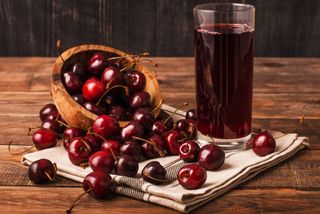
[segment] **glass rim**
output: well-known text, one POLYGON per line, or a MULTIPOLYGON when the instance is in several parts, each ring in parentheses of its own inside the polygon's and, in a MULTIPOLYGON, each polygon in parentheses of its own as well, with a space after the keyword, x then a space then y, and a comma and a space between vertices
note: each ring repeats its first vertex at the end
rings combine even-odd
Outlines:
POLYGON ((204 3, 206 4, 202 4, 196 5, 193 9, 194 11, 209 12, 225 13, 236 12, 247 12, 252 10, 256 10, 254 6, 250 4, 234 3, 204 3), (239 8, 230 8, 222 10, 223 9, 218 9, 219 6, 227 6, 225 7, 231 6, 235 6, 239 8))

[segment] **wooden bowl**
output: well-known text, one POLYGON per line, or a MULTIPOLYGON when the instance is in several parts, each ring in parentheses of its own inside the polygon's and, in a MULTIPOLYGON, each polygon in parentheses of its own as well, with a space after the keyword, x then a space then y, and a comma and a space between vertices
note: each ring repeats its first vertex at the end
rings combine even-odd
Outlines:
MULTIPOLYGON (((96 45, 81 45, 68 49, 61 55, 65 62, 59 57, 57 59, 54 66, 52 76, 52 94, 54 102, 57 108, 63 119, 67 122, 69 126, 81 128, 87 130, 90 126, 91 128, 92 122, 99 116, 89 111, 77 103, 66 90, 62 83, 61 78, 61 73, 65 71, 72 63, 77 62, 88 62, 90 58, 94 53, 99 52, 104 52, 108 58, 116 56, 122 56, 126 55, 126 53, 108 46, 96 45)), ((151 98, 152 105, 155 106, 161 105, 162 97, 157 79, 156 78, 153 73, 149 71, 146 67, 139 63, 137 63, 135 69, 136 70, 142 72, 146 77, 146 85, 144 90, 150 94, 151 98)), ((119 121, 120 126, 125 126, 129 121, 119 121)), ((160 113, 160 107, 158 110, 154 112, 156 117, 160 113)), ((128 61, 133 61, 133 58, 127 57, 124 59, 128 61)))

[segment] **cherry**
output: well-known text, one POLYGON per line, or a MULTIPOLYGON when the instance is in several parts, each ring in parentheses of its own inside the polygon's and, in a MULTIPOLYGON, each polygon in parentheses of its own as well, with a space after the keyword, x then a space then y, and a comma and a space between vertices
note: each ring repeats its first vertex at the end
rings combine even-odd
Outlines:
POLYGON ((83 137, 77 137, 73 139, 72 139, 69 145, 68 150, 68 155, 71 162, 75 165, 79 165, 87 162, 90 156, 92 151, 90 147, 83 137))
POLYGON ((152 110, 149 108, 138 108, 134 113, 132 117, 132 121, 134 121, 138 122, 143 126, 145 130, 149 130, 152 127, 155 120, 152 110))
POLYGON ((206 145, 201 148, 198 154, 198 161, 199 165, 203 167, 208 170, 212 170, 210 171, 216 170, 222 166, 225 160, 225 154, 223 150, 218 146, 212 143, 206 145))
POLYGON ((162 122, 162 126, 163 124, 167 129, 168 130, 172 129, 173 127, 174 122, 172 118, 172 115, 170 115, 164 111, 162 110, 161 110, 157 118, 155 119, 158 121, 162 122))
POLYGON ((39 160, 32 162, 28 169, 28 178, 35 184, 48 183, 46 182, 53 181, 56 175, 57 168, 55 163, 53 164, 50 160, 46 159, 39 159, 39 160))
POLYGON ((104 151, 98 151, 96 152, 90 156, 89 161, 89 166, 95 171, 102 171, 108 173, 109 173, 112 171, 115 161, 114 157, 108 152, 104 151))
POLYGON ((118 105, 113 105, 108 108, 108 112, 107 114, 115 119, 119 121, 123 121, 127 120, 127 116, 126 112, 124 108, 118 105))
POLYGON ((94 133, 101 135, 103 138, 107 138, 111 136, 115 135, 119 132, 120 128, 118 121, 113 118, 113 117, 105 115, 101 115, 94 121, 92 126, 94 133))
POLYGON ((138 122, 132 121, 131 120, 121 131, 121 139, 124 141, 135 139, 132 137, 143 137, 144 133, 144 128, 138 122))
POLYGON ((89 72, 97 76, 99 76, 107 66, 108 64, 107 60, 103 53, 96 53, 90 58, 88 68, 89 72))
MULTIPOLYGON (((55 132, 56 133, 61 134, 63 133, 65 128, 64 125, 61 124, 56 120, 49 118, 48 118, 44 120, 41 125, 41 128, 48 129, 49 129, 55 132)), ((50 114, 49 117, 51 116, 50 114)))
POLYGON ((105 151, 111 154, 116 158, 120 153, 121 143, 120 145, 119 141, 115 140, 106 140, 102 143, 101 148, 101 150, 105 151))
POLYGON ((146 181, 155 184, 159 184, 165 181, 166 181, 166 177, 167 173, 166 169, 157 161, 151 161, 144 167, 141 173, 144 181, 146 181))
POLYGON ((51 103, 49 104, 47 104, 42 107, 39 113, 39 116, 42 121, 44 121, 50 114, 54 112, 58 112, 58 111, 55 105, 51 103))
POLYGON ((135 109, 143 107, 151 107, 151 97, 149 93, 142 91, 143 92, 138 92, 132 95, 130 99, 129 104, 131 109, 135 109))
POLYGON ((180 159, 186 162, 194 162, 196 161, 198 157, 198 153, 200 149, 200 147, 195 141, 189 140, 188 140, 181 145, 179 149, 179 153, 180 159))
POLYGON ((101 76, 101 80, 105 87, 109 88, 116 85, 122 85, 122 74, 120 72, 119 68, 118 68, 114 66, 110 66, 106 68, 105 68, 101 76))
POLYGON ((82 83, 79 77, 74 73, 70 72, 67 72, 63 74, 62 78, 62 82, 64 86, 69 93, 74 94, 80 92, 82 87, 82 83))
POLYGON ((181 132, 176 130, 172 130, 168 132, 164 135, 164 137, 166 145, 166 147, 169 153, 173 155, 178 155, 179 153, 179 149, 180 145, 188 138, 181 132))
POLYGON ((85 99, 89 101, 98 101, 104 93, 106 89, 105 88, 103 84, 99 79, 93 77, 88 79, 87 79, 82 88, 82 92, 85 99))
POLYGON ((188 119, 196 121, 196 110, 194 109, 190 109, 186 112, 185 119, 190 120, 188 119))
POLYGON ((101 147, 102 141, 98 138, 93 135, 88 133, 88 134, 85 135, 84 138, 86 142, 87 142, 90 147, 93 153, 94 152, 99 151, 101 147))
POLYGON ((107 113, 105 112, 107 112, 105 107, 102 105, 97 105, 91 102, 86 102, 83 104, 84 108, 93 113, 97 115, 103 115, 107 113))
POLYGON ((195 138, 197 130, 196 129, 196 122, 193 120, 181 119, 176 122, 176 126, 175 129, 179 131, 185 132, 190 139, 191 139, 195 138))
POLYGON ((115 166, 114 170, 116 174, 125 176, 129 177, 133 177, 137 174, 138 168, 138 161, 134 160, 133 157, 128 156, 124 155, 126 156, 121 156, 116 163, 115 166))
POLYGON ((81 92, 80 94, 78 94, 72 95, 72 97, 78 104, 83 105, 86 101, 81 92))
POLYGON ((86 132, 85 130, 79 128, 73 127, 70 127, 66 128, 63 134, 63 145, 66 150, 68 150, 68 148, 70 141, 71 140, 76 137, 80 137, 85 136, 86 132))
POLYGON ((35 146, 37 150, 40 150, 50 148, 56 146, 57 142, 57 137, 56 133, 49 129, 48 129, 41 128, 34 132, 33 137, 34 146, 35 146))
POLYGON ((130 91, 130 93, 133 93, 141 91, 145 88, 146 82, 146 78, 144 74, 138 71, 127 71, 124 75, 124 80, 130 91))
POLYGON ((80 62, 77 62, 73 64, 71 68, 71 72, 76 74, 80 79, 84 80, 86 77, 86 73, 84 67, 80 62))
POLYGON ((107 95, 109 94, 105 95, 104 100, 105 104, 110 105, 111 105, 115 104, 115 100, 113 95, 107 95))
POLYGON ((123 145, 120 148, 120 155, 123 156, 125 155, 130 156, 136 161, 140 161, 142 157, 141 150, 141 146, 137 143, 133 141, 125 141, 123 145))
POLYGON ((183 188, 191 190, 197 189, 201 187, 205 182, 207 178, 207 173, 205 169, 197 164, 190 164, 185 166, 184 166, 179 170, 178 175, 178 179, 179 183, 183 188))
POLYGON ((162 135, 166 132, 168 131, 167 125, 166 127, 163 122, 163 121, 162 121, 159 120, 155 121, 151 128, 151 131, 156 134, 162 135))
POLYGON ((161 135, 153 134, 147 139, 149 140, 144 140, 144 142, 142 145, 142 152, 145 157, 149 159, 153 158, 162 157, 166 156, 166 151, 165 149, 166 145, 161 135))
POLYGON ((45 120, 42 121, 49 120, 57 120, 62 121, 63 120, 60 115, 58 111, 54 111, 48 115, 45 119, 45 120))
POLYGON ((253 140, 252 147, 253 151, 258 155, 261 156, 265 156, 274 152, 275 151, 276 143, 275 139, 273 137, 269 132, 265 131, 263 131, 255 136, 253 140))

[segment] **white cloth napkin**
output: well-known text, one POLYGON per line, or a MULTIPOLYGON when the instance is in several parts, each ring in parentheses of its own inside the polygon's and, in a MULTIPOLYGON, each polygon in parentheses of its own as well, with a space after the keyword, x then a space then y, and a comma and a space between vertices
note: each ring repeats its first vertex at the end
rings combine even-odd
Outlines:
MULTIPOLYGON (((170 183, 159 185, 155 185, 143 181, 139 174, 135 178, 131 178, 123 176, 111 175, 117 184, 116 193, 138 199, 154 203, 174 209, 178 211, 186 213, 215 198, 242 183, 250 179, 259 173, 281 162, 295 154, 299 150, 309 146, 307 137, 300 137, 296 134, 289 134, 276 139, 277 144, 275 152, 264 157, 257 156, 251 149, 230 153, 226 153, 226 159, 224 165, 217 171, 208 171, 206 183, 200 189, 194 190, 187 190, 181 187, 176 180, 170 183)), ((22 163, 28 165, 39 159, 44 158, 56 163, 58 167, 57 174, 75 181, 82 182, 85 176, 92 171, 90 167, 82 168, 74 165, 69 161, 67 153, 62 146, 52 148, 27 154, 22 157, 22 163)), ((167 169, 168 175, 168 179, 176 178, 177 172, 185 163, 178 161, 178 156, 172 156, 168 157, 155 159, 165 166, 170 165, 167 169)), ((140 174, 142 169, 150 160, 139 163, 139 172, 140 174)), ((173 111, 174 108, 164 105, 165 111, 173 111)), ((270 132, 275 136, 279 136, 281 132, 270 132)), ((175 120, 182 117, 175 116, 175 120)), ((183 115, 182 111, 178 112, 183 115)))

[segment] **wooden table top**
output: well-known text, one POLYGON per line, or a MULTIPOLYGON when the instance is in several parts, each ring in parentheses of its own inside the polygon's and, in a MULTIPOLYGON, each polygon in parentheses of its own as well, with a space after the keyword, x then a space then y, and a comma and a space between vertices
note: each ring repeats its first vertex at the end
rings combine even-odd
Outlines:
MULTIPOLYGON (((320 210, 320 122, 320 58, 256 58, 255 62, 253 112, 253 123, 255 127, 285 131, 296 125, 302 113, 306 115, 306 120, 296 132, 310 138, 311 150, 304 150, 288 160, 262 173, 218 198, 197 209, 195 213, 246 213, 251 212, 314 213, 320 210)), ((19 163, 21 156, 10 155, 7 150, 7 145, 10 140, 14 140, 14 149, 19 151, 33 144, 30 136, 26 136, 27 127, 33 127, 39 125, 38 112, 43 105, 52 101, 50 94, 50 76, 55 58, 0 58, 0 187, 0 213, 15 213, 19 212, 40 213, 64 213, 73 201, 82 191, 81 184, 59 177, 57 181, 48 185, 38 186, 33 185, 27 178, 27 168, 19 163)), ((187 101, 194 106, 194 64, 192 58, 168 58, 153 58, 160 65, 157 69, 158 77, 166 103, 175 106, 187 101)), ((121 196, 116 196, 109 200, 98 201, 86 195, 74 210, 74 213, 88 212, 93 213, 172 213, 176 212, 167 208, 121 196)))

